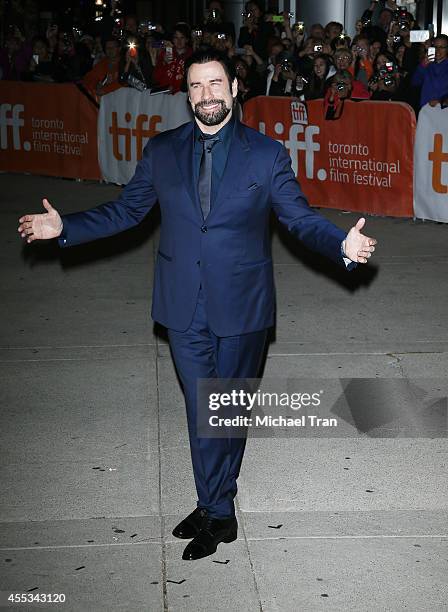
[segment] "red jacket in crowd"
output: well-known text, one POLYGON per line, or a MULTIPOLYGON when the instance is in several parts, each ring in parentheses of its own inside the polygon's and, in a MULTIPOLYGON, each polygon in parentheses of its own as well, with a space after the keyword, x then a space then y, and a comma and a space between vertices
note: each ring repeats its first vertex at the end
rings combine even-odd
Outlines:
POLYGON ((159 54, 153 75, 154 80, 158 86, 167 86, 171 87, 172 94, 180 91, 183 80, 186 60, 192 55, 192 48, 187 48, 184 54, 179 55, 174 47, 173 49, 173 58, 171 62, 167 63, 165 61, 166 50, 164 48, 159 54))

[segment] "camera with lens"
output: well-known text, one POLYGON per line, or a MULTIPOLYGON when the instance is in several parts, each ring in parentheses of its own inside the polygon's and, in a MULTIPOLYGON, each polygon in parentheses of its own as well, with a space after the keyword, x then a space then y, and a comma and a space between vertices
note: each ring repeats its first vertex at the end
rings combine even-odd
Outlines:
POLYGON ((156 30, 157 26, 155 25, 150 21, 141 21, 138 28, 139 32, 139 33, 143 34, 149 31, 153 31, 156 30))
POLYGON ((301 75, 297 75, 296 80, 296 90, 298 91, 302 91, 304 88, 307 83, 308 85, 308 80, 304 77, 301 75))
POLYGON ((133 75, 132 74, 128 74, 127 81, 128 86, 138 90, 138 91, 142 92, 146 90, 147 88, 146 84, 142 81, 133 75))
POLYGON ((338 81, 336 85, 338 92, 344 92, 347 86, 345 82, 343 81, 338 81))
POLYGON ((216 9, 211 9, 208 15, 208 19, 206 19, 210 22, 215 22, 219 20, 220 19, 220 15, 218 10, 216 9))
POLYGON ((323 45, 321 44, 316 44, 318 45, 314 45, 313 49, 315 53, 322 53, 323 49, 323 45))
POLYGON ((386 74, 384 78, 384 85, 387 87, 389 87, 395 84, 395 80, 392 75, 388 74, 386 74))
POLYGON ((217 37, 219 40, 224 40, 225 42, 226 38, 227 38, 225 33, 219 33, 218 32, 217 37))

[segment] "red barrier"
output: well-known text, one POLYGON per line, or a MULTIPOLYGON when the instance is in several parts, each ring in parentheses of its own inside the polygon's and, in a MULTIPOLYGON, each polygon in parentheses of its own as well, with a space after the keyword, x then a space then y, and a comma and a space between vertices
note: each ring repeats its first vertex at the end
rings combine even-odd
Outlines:
POLYGON ((98 164, 97 143, 97 109, 74 84, 47 84, 0 81, 0 163, 2 170, 71 178, 102 179, 98 164))
POLYGON ((414 111, 407 104, 394 102, 346 101, 342 117, 333 121, 325 119, 322 99, 308 102, 306 106, 290 98, 258 97, 247 102, 244 108, 244 123, 282 142, 290 153, 294 170, 304 192, 312 205, 398 217, 413 217, 413 155, 416 124, 414 111))

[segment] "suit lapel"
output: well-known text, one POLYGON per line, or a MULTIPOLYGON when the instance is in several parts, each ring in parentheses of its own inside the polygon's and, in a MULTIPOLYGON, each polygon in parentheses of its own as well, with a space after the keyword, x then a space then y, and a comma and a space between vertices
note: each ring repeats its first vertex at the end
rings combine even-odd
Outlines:
POLYGON ((246 173, 250 157, 249 152, 251 150, 247 140, 243 125, 236 118, 234 132, 230 146, 226 166, 220 184, 216 199, 212 206, 209 216, 216 214, 216 210, 220 207, 228 195, 234 190, 237 180, 246 173))
POLYGON ((192 204, 202 223, 202 214, 196 186, 194 183, 194 152, 193 148, 194 144, 194 123, 190 121, 185 127, 173 140, 173 154, 177 164, 192 204))

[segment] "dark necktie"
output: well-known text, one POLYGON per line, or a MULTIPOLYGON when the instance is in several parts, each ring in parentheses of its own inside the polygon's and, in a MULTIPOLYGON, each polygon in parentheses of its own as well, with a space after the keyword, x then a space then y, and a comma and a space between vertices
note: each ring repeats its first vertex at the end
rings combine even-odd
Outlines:
POLYGON ((219 136, 206 135, 202 135, 198 138, 203 145, 203 151, 200 164, 198 186, 198 191, 203 215, 204 221, 210 212, 211 204, 211 191, 212 169, 212 147, 220 140, 219 136))

